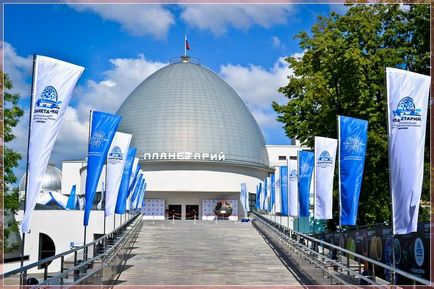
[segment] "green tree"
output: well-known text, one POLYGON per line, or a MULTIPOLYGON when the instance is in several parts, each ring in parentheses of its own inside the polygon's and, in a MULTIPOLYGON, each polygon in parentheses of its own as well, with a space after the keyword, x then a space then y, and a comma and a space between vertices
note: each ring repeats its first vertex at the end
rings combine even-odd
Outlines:
MULTIPOLYGON (((313 25, 310 33, 302 32, 296 35, 300 48, 305 52, 301 58, 290 57, 286 59, 294 73, 289 78, 288 85, 279 89, 289 100, 286 105, 273 104, 273 108, 278 114, 278 121, 282 122, 287 135, 298 139, 303 144, 313 148, 314 136, 337 137, 337 115, 344 115, 369 120, 367 154, 358 215, 358 224, 366 224, 390 220, 390 200, 388 182, 388 151, 385 67, 397 67, 429 75, 430 5, 404 5, 377 5, 354 5, 343 16, 333 12, 327 17, 319 17, 317 23, 313 25)), ((423 199, 429 199, 429 175, 425 175, 423 199)), ((337 213, 337 182, 335 181, 334 197, 335 211, 337 213)), ((427 162, 429 153, 429 133, 427 133, 427 162)))
MULTIPOLYGON (((4 203, 2 207, 4 208, 4 216, 8 215, 10 216, 16 213, 19 207, 18 193, 18 189, 11 189, 12 184, 16 182, 17 178, 14 174, 14 168, 18 166, 18 162, 21 158, 21 155, 10 148, 2 146, 4 158, 2 166, 2 174, 4 178, 4 182, 2 182, 2 190, 4 193, 4 203)), ((12 141, 15 137, 12 130, 17 125, 20 118, 23 114, 23 110, 18 106, 19 94, 14 94, 7 91, 12 89, 13 85, 7 74, 1 73, 0 77, 3 81, 2 89, 4 90, 4 101, 3 108, 1 111, 3 121, 4 143, 12 141)), ((4 242, 3 246, 6 253, 7 252, 16 249, 19 244, 10 240, 10 235, 15 232, 18 232, 18 224, 13 218, 5 223, 3 228, 4 236, 4 242)))

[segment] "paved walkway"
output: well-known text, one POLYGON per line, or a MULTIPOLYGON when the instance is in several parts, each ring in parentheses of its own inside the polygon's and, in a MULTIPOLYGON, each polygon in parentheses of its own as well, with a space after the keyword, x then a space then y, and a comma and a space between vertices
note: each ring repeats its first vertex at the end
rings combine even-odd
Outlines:
POLYGON ((168 221, 144 221, 144 225, 141 231, 130 258, 126 263, 125 270, 119 277, 117 284, 122 285, 295 285, 299 283, 293 275, 286 268, 267 244, 250 223, 243 223, 231 221, 220 221, 216 224, 212 221, 197 221, 195 225, 193 221, 168 221))

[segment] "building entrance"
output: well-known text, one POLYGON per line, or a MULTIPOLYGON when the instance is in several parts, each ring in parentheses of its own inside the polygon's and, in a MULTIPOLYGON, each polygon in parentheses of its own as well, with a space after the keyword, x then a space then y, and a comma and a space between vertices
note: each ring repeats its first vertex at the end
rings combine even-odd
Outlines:
POLYGON ((186 205, 186 219, 189 220, 193 220, 194 218, 199 219, 199 206, 197 205, 186 205), (197 217, 194 217, 195 216, 197 217))
POLYGON ((181 205, 169 205, 168 208, 168 219, 181 219, 182 209, 181 205))

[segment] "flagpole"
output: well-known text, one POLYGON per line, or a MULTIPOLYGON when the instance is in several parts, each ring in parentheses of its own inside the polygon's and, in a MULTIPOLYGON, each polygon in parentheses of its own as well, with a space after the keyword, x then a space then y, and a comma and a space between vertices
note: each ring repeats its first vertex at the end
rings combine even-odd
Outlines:
POLYGON ((186 49, 187 51, 186 45, 187 41, 186 43, 187 39, 186 35, 185 33, 184 46, 184 57, 186 57, 186 49))
MULTIPOLYGON (((23 213, 23 217, 24 217, 26 209, 27 192, 28 188, 29 173, 29 151, 31 132, 31 128, 33 112, 33 101, 34 97, 35 79, 35 72, 36 54, 33 55, 32 79, 31 90, 30 105, 29 122, 28 139, 27 150, 26 171, 26 176, 25 191, 24 198, 23 213)), ((21 267, 23 267, 24 261, 24 253, 25 237, 25 233, 23 230, 22 234, 21 247, 21 267)))
MULTIPOLYGON (((88 144, 90 143, 91 137, 92 118, 92 116, 93 110, 90 110, 89 121, 89 129, 88 140, 88 144)), ((86 239, 87 227, 88 226, 84 225, 84 229, 83 246, 87 245, 86 244, 86 239)), ((84 261, 88 260, 87 259, 87 251, 85 247, 84 248, 84 261)), ((87 161, 88 162, 87 167, 87 172, 88 174, 89 165, 88 167, 89 161, 89 155, 87 161)), ((85 197, 86 195, 86 190, 85 192, 85 197)))
POLYGON ((103 233, 105 236, 106 232, 106 217, 105 212, 106 202, 107 178, 107 170, 108 172, 107 165, 107 160, 106 158, 105 173, 105 183, 103 195, 103 199, 102 206, 103 210, 104 224, 103 233))
POLYGON ((316 220, 315 216, 316 200, 316 191, 317 193, 316 184, 316 154, 315 143, 314 145, 314 165, 313 172, 314 190, 313 207, 313 234, 317 233, 316 232, 316 220))
MULTIPOLYGON (((395 235, 394 230, 394 207, 393 203, 392 186, 392 177, 391 170, 392 166, 391 149, 390 140, 388 140, 388 150, 389 180, 389 191, 391 202, 391 224, 392 236, 393 240, 395 235)), ((388 136, 390 139, 391 133, 389 111, 389 105, 390 101, 389 97, 389 93, 386 93, 387 99, 387 113, 386 113, 388 128, 388 136)), ((394 270, 392 273, 392 285, 395 284, 396 286, 396 274, 394 270)), ((395 253, 393 249, 392 254, 392 267, 395 268, 395 253)), ((387 70, 386 73, 386 90, 388 89, 387 82, 387 70)))
POLYGON ((297 196, 298 202, 298 230, 300 233, 300 220, 301 216, 300 211, 300 202, 299 185, 300 169, 299 162, 300 156, 300 152, 297 148, 297 192, 298 198, 297 196))
POLYGON ((288 230, 290 230, 290 226, 289 213, 289 172, 290 174, 289 166, 289 162, 290 158, 288 155, 287 164, 287 226, 288 230))
POLYGON ((338 132, 338 167, 339 173, 338 171, 339 189, 339 229, 342 233, 342 222, 341 218, 342 214, 342 210, 341 191, 341 171, 340 167, 341 163, 340 159, 341 153, 341 148, 340 141, 341 137, 340 124, 340 116, 337 116, 338 132))

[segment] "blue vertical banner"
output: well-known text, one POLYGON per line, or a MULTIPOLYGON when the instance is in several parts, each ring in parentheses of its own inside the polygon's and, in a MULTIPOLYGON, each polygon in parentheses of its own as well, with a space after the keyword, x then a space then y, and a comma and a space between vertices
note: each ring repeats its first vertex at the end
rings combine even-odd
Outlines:
POLYGON ((131 208, 133 208, 133 205, 140 196, 139 197, 140 191, 140 189, 142 185, 142 182, 144 182, 144 179, 142 174, 140 174, 136 181, 136 183, 134 185, 133 193, 131 199, 131 208))
POLYGON ((281 214, 285 216, 288 216, 288 168, 287 166, 281 166, 280 169, 280 177, 281 185, 280 183, 281 193, 281 214))
POLYGON ((263 196, 264 199, 263 200, 262 209, 264 210, 268 210, 268 200, 269 196, 268 187, 269 186, 268 181, 268 177, 264 179, 263 191, 264 195, 263 196))
POLYGON ((356 223, 360 191, 362 182, 367 143, 367 136, 368 122, 365 120, 342 116, 338 116, 339 157, 339 183, 340 201, 341 205, 340 212, 341 225, 355 225, 356 223))
POLYGON ((268 210, 269 212, 273 212, 275 208, 274 209, 275 197, 275 175, 273 172, 270 177, 271 186, 270 191, 270 197, 268 206, 268 210))
POLYGON ((102 169, 106 160, 109 148, 115 134, 121 118, 120 116, 97 111, 91 111, 91 126, 89 143, 88 148, 87 174, 86 178, 84 218, 83 222, 84 226, 87 226, 89 221, 90 212, 92 208, 95 195, 99 179, 100 179, 102 169))
POLYGON ((136 209, 140 208, 144 206, 144 197, 146 193, 146 182, 144 178, 143 181, 141 185, 139 195, 140 193, 140 195, 137 202, 135 207, 136 209))
POLYGON ((124 214, 126 211, 126 203, 129 191, 129 185, 132 172, 132 168, 134 160, 134 158, 136 154, 136 148, 130 148, 128 152, 127 160, 126 161, 120 186, 119 191, 115 208, 115 213, 118 214, 124 214))
POLYGON ((256 186, 256 202, 255 207, 256 209, 260 209, 260 205, 261 191, 262 187, 261 189, 261 182, 260 184, 256 186))
POLYGON ((75 210, 76 208, 76 201, 77 203, 76 194, 76 185, 73 185, 71 191, 71 192, 66 205, 66 209, 71 210, 75 210))
POLYGON ((298 180, 299 192, 300 212, 300 217, 309 217, 310 197, 310 191, 312 179, 314 164, 314 153, 306 151, 299 151, 299 158, 298 156, 299 164, 299 173, 298 180))

